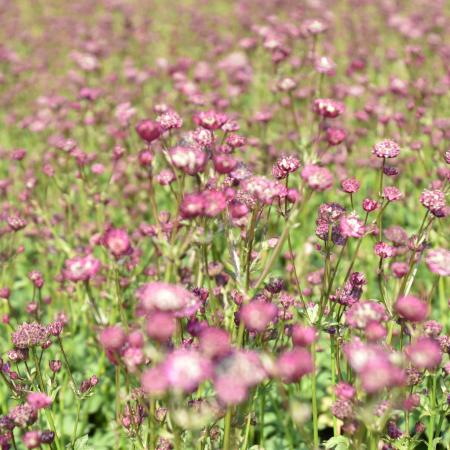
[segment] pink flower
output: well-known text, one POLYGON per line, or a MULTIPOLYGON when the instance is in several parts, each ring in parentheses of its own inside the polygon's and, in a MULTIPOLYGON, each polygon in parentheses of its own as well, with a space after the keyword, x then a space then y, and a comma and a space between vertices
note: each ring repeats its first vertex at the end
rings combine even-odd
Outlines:
POLYGON ((316 339, 316 330, 312 327, 295 324, 292 329, 292 341, 295 346, 306 347, 312 344, 316 339))
POLYGON ((168 341, 172 337, 176 330, 176 322, 175 318, 172 313, 159 311, 155 311, 150 314, 147 320, 147 324, 146 328, 147 334, 150 338, 154 339, 159 342, 163 343, 168 341))
POLYGON ((431 272, 441 276, 450 276, 450 251, 442 248, 439 248, 428 251, 425 259, 428 267, 431 272))
POLYGON ((228 118, 225 114, 210 110, 211 111, 203 111, 196 114, 193 119, 196 124, 200 126, 209 130, 216 130, 220 128, 227 122, 228 118))
POLYGON ((419 369, 425 369, 432 370, 438 367, 441 362, 442 354, 439 344, 434 339, 427 337, 422 337, 405 348, 405 353, 413 365, 414 366, 419 369))
POLYGON ((273 321, 277 317, 278 309, 275 304, 260 300, 255 300, 243 306, 242 306, 239 312, 239 319, 243 321, 247 329, 251 331, 261 332, 265 330, 269 323, 273 321))
POLYGON ((43 393, 39 392, 32 392, 28 394, 27 399, 27 403, 35 409, 37 410, 45 408, 47 408, 52 405, 52 400, 50 397, 43 393))
POLYGON ((378 323, 388 321, 388 315, 384 306, 374 301, 361 301, 352 305, 345 313, 345 320, 348 325, 353 328, 362 329, 366 328, 371 322, 376 322, 378 323))
POLYGON ((199 147, 189 146, 191 147, 183 146, 177 146, 169 149, 169 155, 173 165, 177 168, 181 170, 185 173, 192 176, 204 171, 208 158, 206 152, 199 147))
POLYGON ((122 229, 111 228, 106 231, 102 237, 102 242, 104 246, 108 249, 113 256, 117 259, 129 254, 131 251, 131 242, 127 232, 122 229))
POLYGON ((381 141, 374 145, 372 152, 375 155, 380 158, 394 158, 398 156, 400 152, 400 148, 398 144, 391 140, 386 139, 381 141))
POLYGON ((347 383, 343 382, 339 382, 335 387, 335 392, 337 397, 343 399, 350 400, 354 398, 356 394, 356 389, 351 385, 347 383))
POLYGON ((327 141, 330 146, 336 146, 340 144, 346 139, 347 135, 346 131, 340 128, 330 127, 326 129, 326 137, 327 141))
POLYGON ((75 282, 82 281, 86 281, 90 279, 95 276, 98 272, 100 268, 100 261, 91 255, 88 255, 84 257, 76 257, 69 259, 65 261, 65 266, 63 270, 63 274, 66 279, 75 282))
POLYGON ((422 193, 420 197, 420 201, 424 207, 428 209, 432 214, 438 217, 441 217, 445 215, 446 202, 445 199, 445 193, 438 189, 433 190, 429 190, 425 189, 422 193))
POLYGON ((395 305, 395 309, 398 315, 403 318, 409 321, 414 322, 420 322, 424 321, 427 317, 429 313, 429 305, 424 301, 416 297, 412 296, 405 296, 398 299, 395 305))
POLYGON ((355 193, 359 190, 360 186, 359 180, 355 180, 357 179, 353 177, 352 178, 346 179, 341 182, 341 186, 344 192, 349 193, 355 193))
POLYGON ((384 242, 377 242, 374 247, 374 251, 377 256, 381 258, 389 258, 395 255, 395 248, 384 242))
POLYGON ((340 231, 344 237, 348 237, 359 238, 363 237, 365 232, 365 228, 364 224, 358 217, 355 212, 350 214, 341 216, 339 225, 340 231))
POLYGON ((226 405, 236 405, 241 403, 245 401, 248 395, 248 389, 247 385, 237 378, 230 376, 222 376, 217 378, 214 382, 214 386, 218 397, 220 401, 226 405))
POLYGON ((167 358, 164 363, 164 370, 168 381, 171 386, 176 389, 179 389, 187 393, 191 393, 198 387, 200 383, 211 377, 212 373, 212 367, 210 361, 196 351, 194 350, 179 349, 172 352, 167 358))
POLYGON ((231 350, 231 340, 228 332, 222 329, 212 327, 208 327, 200 332, 199 341, 199 345, 201 352, 210 358, 222 357, 228 354, 231 350))
POLYGON ((126 335, 122 328, 118 325, 114 325, 106 328, 102 330, 99 336, 99 340, 101 344, 106 350, 116 351, 120 350, 126 341, 126 335))
POLYGON ((325 118, 335 118, 344 113, 345 108, 342 102, 327 98, 320 98, 315 100, 314 99, 313 107, 313 111, 317 114, 325 118))
POLYGON ((393 186, 389 186, 384 188, 383 193, 383 197, 387 199, 390 202, 396 201, 402 199, 403 195, 399 189, 393 186))
POLYGON ((175 285, 163 282, 151 282, 141 286, 138 290, 136 294, 139 300, 139 307, 146 313, 150 313, 154 311, 172 312, 177 317, 185 317, 193 314, 199 308, 199 303, 195 295, 190 292, 180 285, 175 285))
POLYGON ((158 123, 153 121, 149 119, 144 119, 139 122, 136 126, 136 131, 140 138, 148 143, 150 143, 156 140, 160 137, 163 132, 162 127, 158 123))
POLYGON ((141 386, 143 391, 151 397, 161 398, 166 392, 169 387, 169 382, 167 378, 165 370, 163 365, 159 365, 146 370, 142 375, 141 380, 141 386))
POLYGON ((286 383, 298 382, 303 376, 313 372, 313 361, 309 352, 303 348, 294 348, 293 350, 289 350, 282 353, 277 360, 276 367, 278 376, 286 383))
POLYGON ((331 173, 328 169, 312 164, 308 164, 302 169, 301 176, 306 182, 310 188, 316 191, 324 191, 328 189, 332 186, 333 182, 333 177, 331 173))
POLYGON ((183 121, 181 117, 174 111, 168 111, 164 112, 156 118, 156 122, 160 125, 164 132, 173 129, 178 129, 182 127, 183 121))

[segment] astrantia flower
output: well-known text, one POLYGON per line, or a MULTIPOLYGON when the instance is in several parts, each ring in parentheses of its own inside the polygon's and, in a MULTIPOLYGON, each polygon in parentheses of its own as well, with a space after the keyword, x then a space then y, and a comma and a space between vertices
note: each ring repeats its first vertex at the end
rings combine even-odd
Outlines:
POLYGON ((355 193, 359 190, 360 186, 359 180, 355 180, 357 179, 353 177, 352 178, 346 179, 341 182, 341 186, 344 192, 349 193, 355 193))
POLYGON ((306 347, 310 345, 315 341, 316 337, 316 330, 314 327, 304 326, 297 324, 293 326, 291 335, 294 346, 306 347))
POLYGON ((81 281, 86 281, 90 279, 95 276, 98 272, 100 268, 100 261, 91 255, 88 255, 84 257, 79 256, 65 261, 65 266, 63 270, 63 275, 67 280, 76 282, 81 281))
POLYGON ((165 370, 163 365, 159 365, 146 370, 142 375, 141 380, 141 387, 143 391, 150 396, 158 398, 163 396, 166 392, 169 387, 169 382, 167 378, 165 370))
POLYGON ((336 146, 340 144, 346 139, 347 135, 346 131, 340 128, 330 127, 326 129, 326 137, 327 141, 330 146, 336 146))
POLYGON ((125 343, 126 339, 126 335, 122 328, 118 325, 114 325, 106 328, 102 330, 99 336, 99 340, 101 344, 106 350, 115 351, 120 350, 125 343))
POLYGON ((200 307, 197 297, 180 285, 175 285, 163 282, 151 282, 141 286, 136 293, 139 303, 140 308, 146 313, 150 313, 156 310, 169 312, 173 312, 178 317, 182 317, 191 315, 200 307))
POLYGON ((161 127, 164 131, 181 128, 183 124, 182 118, 174 111, 168 111, 163 113, 156 118, 156 121, 161 127))
POLYGON ((409 295, 410 296, 405 296, 398 299, 395 305, 395 309, 399 316, 409 321, 414 322, 420 322, 424 321, 427 317, 429 312, 429 307, 428 303, 416 297, 409 295))
POLYGON ((163 343, 168 341, 176 331, 176 322, 175 318, 173 314, 169 312, 157 311, 151 313, 148 317, 146 330, 149 337, 159 342, 163 343))
POLYGON ((341 420, 347 419, 353 417, 354 413, 353 403, 347 399, 338 399, 331 407, 331 411, 334 416, 341 420))
POLYGON ((332 99, 326 98, 320 98, 315 100, 314 99, 313 107, 313 111, 317 114, 325 118, 335 118, 342 114, 345 111, 344 104, 338 101, 332 99))
POLYGON ((305 348, 296 348, 283 352, 278 358, 276 364, 276 369, 277 375, 281 378, 283 382, 288 383, 297 382, 305 375, 312 373, 314 364, 310 354, 305 348))
POLYGON ((339 382, 335 387, 335 393, 338 398, 350 400, 354 398, 356 394, 356 389, 351 385, 347 383, 343 382, 339 382))
POLYGON ((374 251, 377 256, 381 258, 389 258, 395 255, 395 248, 384 242, 377 242, 374 246, 374 251))
POLYGON ((37 418, 37 410, 27 403, 24 404, 16 406, 9 412, 8 417, 13 421, 15 425, 21 428, 25 428, 27 426, 31 425, 36 422, 37 418))
POLYGON ((24 219, 17 215, 10 215, 6 217, 6 221, 11 230, 16 231, 18 231, 26 227, 27 223, 24 219))
POLYGON ((342 216, 339 224, 341 233, 345 237, 362 238, 365 232, 365 228, 364 224, 358 217, 355 212, 350 214, 342 216))
POLYGON ((204 196, 200 193, 189 193, 184 195, 182 201, 180 205, 180 214, 182 218, 186 219, 190 219, 202 216, 205 208, 205 201, 204 196))
POLYGON ((345 312, 345 320, 348 325, 353 328, 364 329, 371 322, 383 322, 388 320, 388 315, 384 306, 373 301, 362 301, 354 304, 345 312))
POLYGON ((228 118, 226 114, 211 110, 209 111, 203 111, 195 114, 193 119, 196 124, 200 126, 209 130, 216 130, 220 128, 227 122, 228 118))
POLYGON ((12 335, 12 342, 14 346, 20 349, 24 349, 36 346, 41 345, 45 342, 48 336, 48 332, 46 327, 36 322, 31 323, 25 323, 19 326, 16 331, 12 335))
POLYGON ((422 337, 405 348, 405 353, 413 365, 414 366, 419 369, 427 369, 431 370, 437 368, 441 362, 442 354, 439 344, 434 339, 426 337, 422 337))
POLYGON ((175 389, 179 389, 187 393, 191 393, 198 387, 200 383, 212 376, 212 367, 210 361, 195 350, 178 349, 171 353, 164 362, 164 370, 170 385, 175 389))
POLYGON ((302 169, 301 174, 302 177, 306 182, 310 188, 316 191, 324 191, 328 189, 332 186, 333 182, 333 176, 330 171, 326 168, 322 167, 312 164, 308 164, 302 169))
POLYGON ((424 207, 428 209, 432 214, 438 217, 441 217, 446 214, 444 213, 446 205, 445 197, 445 193, 438 189, 433 190, 429 190, 425 189, 422 193, 420 197, 420 201, 424 207))
POLYGON ((283 198, 286 196, 287 192, 286 188, 280 183, 276 181, 270 180, 264 177, 260 176, 252 176, 247 178, 241 182, 241 186, 242 190, 252 195, 261 202, 265 204, 271 204, 275 199, 279 198, 283 198))
POLYGON ((241 380, 247 387, 251 387, 255 386, 265 379, 267 375, 259 356, 255 351, 243 350, 236 350, 219 361, 215 368, 216 377, 229 376, 241 380))
POLYGON ((405 262, 401 262, 397 261, 393 263, 392 262, 391 268, 392 274, 397 278, 402 278, 407 274, 409 270, 409 265, 405 262))
POLYGON ((204 205, 203 214, 208 217, 214 217, 220 214, 226 208, 227 204, 226 197, 224 193, 217 190, 212 189, 210 190, 206 190, 202 192, 203 199, 204 201, 204 205))
POLYGON ((103 244, 113 256, 117 259, 129 254, 131 251, 131 242, 127 232, 125 230, 121 229, 110 228, 103 234, 102 239, 103 244))
POLYGON ((38 410, 44 408, 48 408, 52 403, 52 399, 44 393, 38 392, 33 392, 28 394, 27 399, 27 403, 35 409, 38 410))
POLYGON ((253 331, 261 332, 265 330, 269 323, 273 321, 277 317, 278 309, 275 304, 261 300, 255 300, 242 306, 239 312, 239 319, 243 321, 248 330, 253 331))
POLYGON ((428 251, 425 258, 427 266, 431 272, 441 276, 450 276, 450 251, 442 248, 439 248, 428 251))
POLYGON ((241 403, 245 401, 248 395, 248 389, 247 385, 238 378, 231 376, 222 376, 214 379, 214 387, 216 391, 217 396, 221 402, 227 405, 236 405, 241 403))
POLYGON ((376 201, 369 198, 365 198, 367 199, 364 199, 362 204, 364 211, 369 212, 371 212, 375 210, 379 207, 379 203, 376 201))
POLYGON ((199 147, 189 146, 191 147, 183 146, 177 146, 169 149, 169 155, 173 165, 177 168, 181 170, 185 173, 192 176, 202 172, 205 168, 208 159, 206 152, 199 147))
POLYGON ((228 354, 231 350, 231 340, 228 332, 220 328, 208 327, 200 332, 199 341, 199 347, 203 354, 210 358, 215 358, 222 357, 228 354))
POLYGON ((383 197, 390 202, 393 202, 399 200, 403 198, 403 195, 401 191, 397 188, 393 186, 388 186, 383 189, 383 197))
POLYGON ((149 119, 144 119, 139 122, 136 126, 136 131, 140 138, 148 143, 150 143, 156 140, 160 137, 164 130, 162 128, 158 123, 153 121, 149 119))
POLYGON ((398 156, 400 152, 400 146, 395 142, 391 140, 386 139, 379 142, 373 146, 372 153, 380 158, 394 158, 398 156))

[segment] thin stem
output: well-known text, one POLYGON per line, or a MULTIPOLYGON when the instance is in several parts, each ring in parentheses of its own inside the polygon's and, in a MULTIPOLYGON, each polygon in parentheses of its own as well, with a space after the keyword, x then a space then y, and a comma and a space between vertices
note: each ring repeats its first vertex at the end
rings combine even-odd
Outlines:
POLYGON ((229 406, 227 409, 224 421, 224 432, 223 445, 222 449, 225 450, 230 450, 231 430, 232 408, 229 406))
POLYGON ((317 393, 316 378, 316 346, 315 342, 311 345, 311 349, 313 360, 313 370, 311 375, 312 404, 313 426, 313 448, 318 450, 319 446, 318 421, 317 393))

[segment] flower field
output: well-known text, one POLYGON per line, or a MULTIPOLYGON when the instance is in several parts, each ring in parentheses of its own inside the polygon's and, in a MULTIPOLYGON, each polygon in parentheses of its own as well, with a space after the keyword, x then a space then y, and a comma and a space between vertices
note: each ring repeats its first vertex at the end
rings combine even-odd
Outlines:
POLYGON ((450 450, 450 267, 448 194, 450 190, 450 3, 445 0, 72 0, 0 0, 0 449, 145 450, 450 450))

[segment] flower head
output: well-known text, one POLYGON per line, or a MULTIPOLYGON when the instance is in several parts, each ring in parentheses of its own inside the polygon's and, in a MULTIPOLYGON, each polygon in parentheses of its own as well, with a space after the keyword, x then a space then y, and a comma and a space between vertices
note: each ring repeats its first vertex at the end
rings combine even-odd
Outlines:
POLYGON ((386 139, 379 142, 373 146, 372 153, 380 158, 394 158, 398 156, 400 152, 400 146, 394 141, 386 139))

